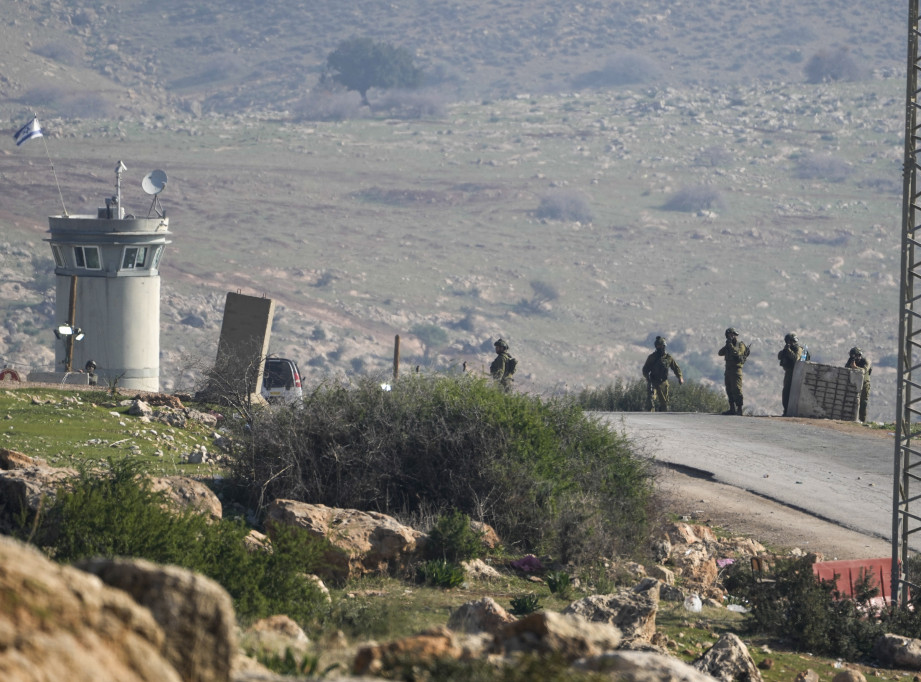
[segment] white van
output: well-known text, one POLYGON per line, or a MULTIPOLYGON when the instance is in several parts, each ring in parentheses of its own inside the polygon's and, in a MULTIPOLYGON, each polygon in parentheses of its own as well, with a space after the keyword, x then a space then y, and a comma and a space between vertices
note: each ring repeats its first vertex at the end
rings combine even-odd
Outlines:
POLYGON ((303 398, 303 393, 299 369, 297 365, 293 360, 271 357, 266 359, 263 373, 262 396, 269 402, 293 402, 303 398))

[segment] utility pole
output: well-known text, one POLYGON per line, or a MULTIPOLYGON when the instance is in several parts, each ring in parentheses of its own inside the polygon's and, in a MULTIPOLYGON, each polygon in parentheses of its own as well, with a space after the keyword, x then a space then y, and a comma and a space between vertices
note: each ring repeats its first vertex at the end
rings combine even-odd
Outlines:
POLYGON ((917 189, 918 164, 921 159, 921 134, 918 124, 919 23, 919 0, 909 0, 906 101, 903 176, 903 204, 901 234, 901 260, 897 404, 893 484, 892 529, 892 573, 891 596, 895 604, 907 605, 909 589, 919 590, 919 586, 911 583, 906 574, 909 542, 921 528, 921 515, 911 509, 912 503, 921 498, 921 451, 912 441, 911 426, 921 420, 921 380, 921 302, 916 306, 915 285, 921 274, 921 266, 916 247, 921 245, 921 234, 915 234, 918 227, 921 197, 917 189))

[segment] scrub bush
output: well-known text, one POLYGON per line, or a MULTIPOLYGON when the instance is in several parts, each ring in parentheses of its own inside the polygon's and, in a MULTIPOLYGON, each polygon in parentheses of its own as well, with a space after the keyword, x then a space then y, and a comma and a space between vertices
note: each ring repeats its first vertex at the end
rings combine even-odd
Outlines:
POLYGON ((73 486, 59 490, 52 505, 36 519, 22 519, 21 537, 39 546, 59 562, 71 562, 90 557, 122 557, 143 558, 156 563, 176 565, 208 576, 223 586, 232 597, 237 615, 243 622, 283 612, 301 623, 308 622, 323 604, 319 590, 303 576, 313 571, 321 562, 322 546, 301 531, 286 528, 274 538, 272 552, 249 551, 243 542, 250 530, 241 520, 225 520, 215 523, 196 511, 171 511, 166 495, 151 490, 149 483, 130 460, 110 461, 108 472, 83 470, 73 486))
POLYGON ((381 380, 365 377, 352 384, 326 382, 317 387, 295 408, 262 410, 238 437, 243 444, 230 464, 233 477, 255 507, 277 497, 392 514, 410 515, 454 509, 493 526, 507 545, 520 551, 552 553, 564 561, 637 550, 644 542, 652 497, 652 475, 646 461, 634 455, 626 438, 591 419, 569 398, 544 401, 537 397, 499 390, 491 380, 468 376, 434 376, 411 374, 394 381, 392 391, 381 390, 381 380), (581 525, 578 543, 566 530, 581 525))
POLYGON ((425 555, 432 559, 440 559, 455 562, 463 561, 479 557, 484 555, 483 534, 472 527, 470 517, 462 512, 455 509, 441 515, 429 532, 428 540, 425 546, 425 555))

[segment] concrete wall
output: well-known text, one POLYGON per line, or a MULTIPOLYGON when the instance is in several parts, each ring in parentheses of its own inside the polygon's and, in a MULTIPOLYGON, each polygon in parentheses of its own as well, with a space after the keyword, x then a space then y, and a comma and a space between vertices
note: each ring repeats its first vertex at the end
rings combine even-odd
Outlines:
POLYGON ((212 391, 231 391, 235 393, 243 391, 258 394, 261 390, 264 360, 268 352, 275 305, 272 299, 229 292, 226 299, 215 367, 223 386, 211 386, 212 391))
POLYGON ((862 371, 808 362, 798 362, 794 370, 787 415, 797 417, 838 419, 848 421, 857 421, 858 414, 860 391, 863 384, 863 375, 862 371))

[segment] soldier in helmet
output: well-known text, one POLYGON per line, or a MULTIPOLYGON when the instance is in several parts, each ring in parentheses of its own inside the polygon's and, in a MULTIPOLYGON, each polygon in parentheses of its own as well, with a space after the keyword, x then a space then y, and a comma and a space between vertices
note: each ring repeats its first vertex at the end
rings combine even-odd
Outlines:
POLYGON ((866 422, 867 407, 870 390, 870 377, 872 370, 871 362, 863 356, 862 350, 858 347, 852 347, 849 352, 849 358, 844 367, 850 369, 857 369, 862 371, 863 375, 863 382, 861 390, 858 417, 861 422, 866 422))
POLYGON ((97 366, 94 360, 90 359, 85 365, 85 371, 88 376, 88 384, 95 387, 98 383, 98 378, 95 371, 97 366))
POLYGON ((490 371, 491 375, 502 387, 506 391, 510 391, 517 366, 517 360, 512 357, 508 352, 509 346, 507 342, 500 338, 494 344, 497 356, 490 365, 490 371))
POLYGON ((739 333, 735 328, 731 327, 725 330, 726 343, 718 352, 719 356, 724 357, 725 363, 724 380, 730 409, 723 413, 729 415, 743 415, 743 396, 742 387, 743 379, 742 368, 750 353, 749 347, 738 339, 739 333))
POLYGON ((788 416, 788 403, 793 377, 793 371, 798 361, 805 359, 804 354, 804 350, 798 343, 797 335, 792 332, 788 332, 784 338, 785 346, 778 354, 779 365, 784 369, 784 377, 782 393, 783 417, 788 416))
POLYGON ((642 373, 647 382, 648 389, 646 407, 647 411, 668 412, 669 389, 668 374, 670 369, 678 379, 679 384, 683 384, 683 378, 681 370, 672 356, 666 352, 667 342, 662 336, 656 336, 654 345, 656 350, 649 355, 642 369, 642 373))

